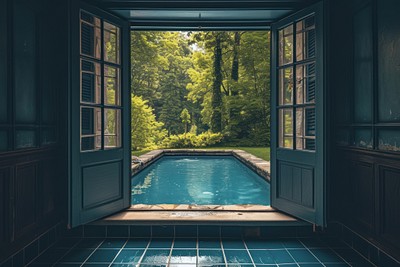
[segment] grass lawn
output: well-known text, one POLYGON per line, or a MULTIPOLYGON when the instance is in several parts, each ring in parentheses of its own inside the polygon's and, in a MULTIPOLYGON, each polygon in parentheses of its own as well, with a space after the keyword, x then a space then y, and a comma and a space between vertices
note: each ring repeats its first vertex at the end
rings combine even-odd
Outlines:
MULTIPOLYGON (((204 148, 199 148, 202 149, 222 149, 220 150, 227 149, 236 149, 243 150, 253 155, 263 159, 267 161, 270 161, 270 148, 268 147, 208 147, 204 148)), ((138 151, 132 151, 132 155, 135 156, 139 156, 146 153, 150 151, 151 150, 142 150, 138 151)))

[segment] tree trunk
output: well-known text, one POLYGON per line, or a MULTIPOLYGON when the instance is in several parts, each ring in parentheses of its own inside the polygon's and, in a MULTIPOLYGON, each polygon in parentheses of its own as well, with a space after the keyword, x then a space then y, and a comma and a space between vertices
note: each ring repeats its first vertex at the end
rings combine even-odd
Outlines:
POLYGON ((233 59, 232 64, 232 68, 231 77, 234 81, 238 81, 239 77, 239 54, 240 38, 241 37, 239 32, 235 32, 234 35, 233 59))
POLYGON ((222 72, 221 68, 222 58, 221 37, 220 33, 217 33, 215 46, 214 53, 214 78, 212 96, 212 108, 213 108, 211 120, 211 130, 214 132, 221 132, 222 128, 222 96, 221 92, 222 80, 222 72))

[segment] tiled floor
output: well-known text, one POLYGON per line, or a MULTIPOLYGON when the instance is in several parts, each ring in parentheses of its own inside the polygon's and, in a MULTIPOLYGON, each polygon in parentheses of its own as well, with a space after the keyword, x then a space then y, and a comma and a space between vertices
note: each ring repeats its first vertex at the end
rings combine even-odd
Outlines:
POLYGON ((59 242, 43 254, 29 266, 35 267, 60 266, 66 267, 83 266, 95 267, 118 266, 175 266, 179 267, 188 266, 279 266, 290 267, 294 266, 307 267, 328 266, 326 267, 356 266, 365 267, 374 266, 345 244, 335 239, 285 239, 263 240, 180 238, 111 238, 107 239, 89 238, 80 239, 74 238, 68 238, 59 242))

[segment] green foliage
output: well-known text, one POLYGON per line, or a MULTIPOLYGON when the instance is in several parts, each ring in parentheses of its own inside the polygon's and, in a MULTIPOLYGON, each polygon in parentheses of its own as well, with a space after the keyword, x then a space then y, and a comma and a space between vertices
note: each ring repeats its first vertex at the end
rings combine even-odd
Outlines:
POLYGON ((131 131, 132 150, 138 150, 146 148, 154 148, 161 143, 167 134, 163 128, 163 123, 157 122, 152 108, 148 106, 147 101, 143 100, 142 97, 132 95, 131 101, 132 101, 131 131))
POLYGON ((154 146, 172 143, 180 143, 184 146, 197 146, 197 132, 207 132, 211 131, 223 134, 223 142, 227 144, 239 144, 249 146, 268 146, 270 141, 270 62, 270 37, 269 32, 154 32, 132 32, 132 91, 135 96, 140 96, 151 111, 146 113, 152 125, 156 125, 158 131, 169 136, 165 142, 160 142, 161 138, 156 136, 147 141, 142 141, 138 147, 154 146), (184 110, 185 119, 181 117, 184 110), (184 132, 187 136, 181 138, 184 132))
POLYGON ((172 135, 164 139, 162 146, 166 148, 190 148, 211 146, 221 142, 223 135, 220 133, 213 133, 208 131, 198 135, 191 133, 176 135, 172 135))
POLYGON ((187 133, 188 123, 192 122, 191 121, 191 117, 188 110, 185 108, 181 111, 180 117, 185 126, 185 133, 187 133))

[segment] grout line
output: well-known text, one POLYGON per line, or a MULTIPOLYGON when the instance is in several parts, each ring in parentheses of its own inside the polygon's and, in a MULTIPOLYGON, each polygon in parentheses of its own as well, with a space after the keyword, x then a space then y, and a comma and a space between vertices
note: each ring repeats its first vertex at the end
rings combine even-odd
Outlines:
POLYGON ((116 255, 111 262, 110 261, 109 267, 112 266, 112 265, 116 259, 119 255, 126 245, 129 239, 129 237, 125 242, 124 244, 120 249, 116 255))
POLYGON ((255 266, 256 266, 254 261, 251 255, 246 243, 244 239, 242 237, 242 241, 249 256, 254 267, 255 266))
POLYGON ((225 266, 227 267, 228 265, 228 261, 227 261, 223 245, 222 238, 220 238, 219 241, 220 241, 220 245, 222 252, 225 263, 225 266))
POLYGON ((152 237, 150 237, 147 245, 143 252, 142 256, 140 257, 139 261, 138 261, 136 266, 140 266, 143 259, 149 247, 152 240, 152 237))
POLYGON ((336 252, 334 248, 332 248, 329 244, 328 248, 332 251, 340 258, 347 264, 349 265, 347 266, 351 266, 351 264, 344 258, 338 253, 336 252))
POLYGON ((321 263, 324 267, 325 265, 325 264, 321 262, 319 258, 315 255, 314 254, 310 249, 306 246, 305 245, 300 239, 299 241, 309 252, 310 253, 317 259, 319 263, 321 263))
MULTIPOLYGON (((399 261, 392 256, 381 249, 376 245, 371 242, 367 239, 356 232, 352 229, 340 222, 336 222, 341 226, 341 233, 343 237, 344 233, 344 229, 346 229, 352 233, 354 235, 355 235, 369 245, 372 246, 378 250, 379 252, 384 254, 390 258, 397 263, 399 263, 399 261)), ((349 247, 358 252, 354 247, 354 243, 352 241, 352 244, 348 244, 343 238, 340 239, 349 246, 349 247)), ((362 256, 365 258, 367 257, 362 256)), ((360 253, 359 253, 360 255, 362 254, 360 253)))
MULTIPOLYGON (((196 237, 196 266, 199 266, 199 244, 198 235, 196 237)), ((197 230, 197 234, 198 234, 198 230, 197 230)), ((196 228, 198 229, 198 227, 196 228)))
POLYGON ((297 262, 286 247, 284 243, 283 246, 285 250, 294 261, 296 265, 300 267, 299 263, 297 262))
POLYGON ((100 241, 100 243, 93 251, 85 260, 86 261, 82 262, 81 266, 83 266, 87 261, 97 250, 104 242, 105 241, 105 237, 101 243, 100 241))
POLYGON ((171 248, 170 249, 170 253, 167 260, 167 266, 171 265, 170 264, 171 259, 172 255, 173 248, 175 243, 175 237, 173 237, 172 240, 171 248))

